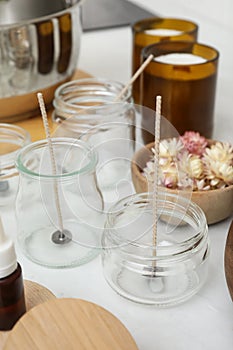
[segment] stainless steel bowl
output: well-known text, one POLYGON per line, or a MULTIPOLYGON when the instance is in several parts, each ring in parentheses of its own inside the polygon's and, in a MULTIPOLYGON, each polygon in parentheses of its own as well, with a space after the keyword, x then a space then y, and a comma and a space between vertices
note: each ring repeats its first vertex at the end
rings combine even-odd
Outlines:
POLYGON ((80 42, 82 30, 80 11, 82 0, 0 0, 0 122, 10 122, 26 118, 38 114, 38 105, 36 94, 38 91, 42 92, 47 106, 52 102, 55 89, 60 85, 71 78, 77 66, 78 59, 80 48, 80 42))

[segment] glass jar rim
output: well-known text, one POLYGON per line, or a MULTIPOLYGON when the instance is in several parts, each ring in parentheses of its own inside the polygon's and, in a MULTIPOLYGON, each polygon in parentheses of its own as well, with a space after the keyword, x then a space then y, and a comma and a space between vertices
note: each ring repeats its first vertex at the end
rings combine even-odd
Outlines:
POLYGON ((143 19, 133 23, 133 30, 137 33, 143 32, 144 30, 149 28, 149 27, 142 30, 141 28, 136 28, 139 27, 145 23, 147 22, 150 24, 163 21, 178 21, 181 23, 193 25, 193 28, 184 32, 186 34, 190 34, 194 32, 198 29, 198 24, 195 22, 184 18, 168 17, 148 17, 150 18, 143 19))
POLYGON ((31 142, 31 137, 28 131, 21 127, 13 124, 4 123, 0 123, 0 134, 4 132, 5 135, 14 136, 15 140, 17 140, 22 141, 15 144, 19 146, 19 148, 18 149, 8 153, 2 154, 0 154, 0 166, 4 166, 9 165, 14 163, 16 156, 20 150, 20 148, 22 148, 26 145, 31 142))
MULTIPOLYGON (((114 216, 118 213, 123 211, 132 204, 137 202, 143 205, 143 201, 147 204, 153 200, 153 192, 146 192, 144 193, 139 193, 128 196, 120 200, 112 206, 109 209, 105 225, 105 229, 112 232, 112 238, 116 240, 115 248, 122 246, 128 245, 128 244, 137 248, 147 249, 149 250, 154 249, 163 253, 157 256, 154 256, 153 259, 164 259, 171 258, 171 256, 186 254, 190 249, 195 248, 199 244, 203 237, 207 235, 207 224, 205 215, 202 209, 198 205, 186 198, 179 196, 179 204, 173 201, 166 201, 173 205, 181 207, 180 202, 187 206, 188 210, 194 211, 196 215, 199 220, 198 229, 193 236, 176 244, 171 247, 167 246, 155 246, 141 243, 136 240, 132 240, 124 239, 121 235, 119 243, 119 238, 113 231, 113 222, 114 216), (176 248, 174 253, 174 247, 176 248), (172 251, 170 255, 171 249, 172 251)), ((177 198, 177 194, 169 193, 160 190, 158 194, 164 197, 173 199, 177 198)), ((158 200, 158 202, 164 203, 164 200, 158 200)))
MULTIPOLYGON (((208 61, 193 64, 191 63, 187 64, 191 67, 192 66, 198 66, 205 65, 209 63, 217 61, 219 57, 219 52, 215 47, 208 45, 204 43, 185 41, 183 40, 176 40, 172 41, 165 41, 159 42, 145 46, 142 50, 142 57, 145 59, 152 53, 150 52, 153 47, 165 46, 174 45, 178 44, 183 45, 187 44, 189 46, 191 45, 192 47, 197 46, 201 48, 202 47, 206 49, 210 50, 215 53, 214 57, 209 59, 206 60, 208 61)), ((173 64, 165 62, 161 62, 152 60, 152 63, 157 63, 155 64, 162 65, 173 66, 173 64)), ((172 53, 188 53, 185 51, 180 51, 172 50, 167 53, 163 53, 164 55, 172 53)))
MULTIPOLYGON (((116 92, 121 92, 124 87, 124 85, 120 82, 103 78, 95 78, 89 77, 91 78, 87 78, 79 79, 64 83, 57 88, 54 95, 53 105, 55 109, 55 111, 61 109, 65 111, 67 110, 74 113, 76 111, 80 112, 80 109, 84 111, 89 111, 93 109, 100 110, 107 106, 115 104, 122 105, 125 103, 129 104, 128 100, 131 96, 131 88, 129 87, 119 101, 107 101, 110 103, 102 104, 91 105, 87 105, 80 103, 81 104, 76 103, 75 105, 71 103, 64 101, 62 98, 66 92, 70 92, 72 88, 76 88, 76 92, 83 90, 81 89, 90 86, 100 86, 105 87, 112 86, 116 88, 116 92)), ((79 115, 79 119, 86 119, 86 115, 79 115)), ((102 91, 111 91, 106 88, 106 89, 102 91)), ((95 96, 99 96, 96 93, 95 96)), ((91 98, 88 95, 87 98, 91 98)))
POLYGON ((78 175, 83 175, 92 172, 95 168, 97 164, 98 159, 97 154, 86 142, 72 138, 64 137, 60 137, 58 138, 52 138, 52 142, 60 144, 70 145, 71 143, 80 146, 87 152, 91 154, 91 158, 88 164, 82 168, 78 170, 67 173, 54 175, 50 175, 37 173, 30 170, 24 165, 22 160, 23 156, 29 152, 34 149, 42 148, 48 145, 48 140, 46 139, 40 140, 32 143, 26 146, 20 150, 16 159, 16 167, 20 173, 23 173, 31 177, 49 179, 53 180, 57 179, 61 180, 70 179, 78 175))

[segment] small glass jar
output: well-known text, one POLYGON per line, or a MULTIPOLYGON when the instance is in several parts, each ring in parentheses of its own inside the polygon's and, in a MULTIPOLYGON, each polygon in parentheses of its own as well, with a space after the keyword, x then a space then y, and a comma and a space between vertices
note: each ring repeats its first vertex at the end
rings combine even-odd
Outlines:
POLYGON ((2 123, 0 125, 0 207, 10 205, 14 202, 18 188, 18 172, 15 166, 15 160, 19 150, 30 142, 31 138, 29 133, 21 127, 10 124, 2 123))
POLYGON ((32 143, 20 151, 16 161, 16 165, 20 175, 20 184, 16 202, 16 212, 18 227, 18 240, 24 254, 34 262, 49 267, 68 267, 83 264, 94 258, 100 251, 100 242, 103 224, 102 219, 103 200, 97 185, 95 171, 97 160, 97 154, 83 142, 68 138, 57 138, 52 141, 56 166, 56 174, 54 174, 47 140, 43 140, 32 143))
POLYGON ((161 307, 169 306, 183 302, 195 294, 202 286, 206 279, 208 268, 209 246, 208 231, 205 217, 203 211, 195 204, 175 195, 164 192, 159 192, 158 201, 158 214, 156 244, 154 244, 153 227, 153 207, 152 203, 153 195, 149 193, 136 194, 123 199, 110 209, 105 226, 105 230, 102 239, 102 259, 104 274, 107 281, 114 290, 124 297, 136 302, 161 307))
POLYGON ((54 134, 57 136, 65 136, 78 138, 83 132, 85 132, 92 127, 105 123, 112 122, 121 122, 133 124, 134 118, 134 110, 132 104, 133 103, 130 87, 116 103, 115 100, 124 87, 124 85, 115 81, 104 79, 87 78, 77 80, 63 84, 55 91, 55 95, 53 103, 55 109, 52 116, 53 122, 59 126, 54 134))
POLYGON ((99 161, 97 171, 98 182, 102 190, 110 189, 121 181, 130 179, 130 163, 135 150, 135 109, 132 100, 130 88, 125 92, 118 102, 114 102, 124 87, 121 83, 105 79, 82 79, 67 83, 58 88, 55 94, 54 104, 55 110, 53 116, 53 121, 59 124, 53 135, 55 137, 67 137, 80 138, 90 144, 98 154, 99 161))

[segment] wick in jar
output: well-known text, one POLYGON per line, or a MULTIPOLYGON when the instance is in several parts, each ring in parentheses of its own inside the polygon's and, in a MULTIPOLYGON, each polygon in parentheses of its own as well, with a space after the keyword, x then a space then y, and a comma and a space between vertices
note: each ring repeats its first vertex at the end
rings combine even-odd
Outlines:
POLYGON ((156 252, 158 233, 157 227, 158 219, 158 191, 159 169, 159 155, 160 135, 161 113, 161 103, 162 99, 161 96, 157 96, 156 99, 155 127, 155 132, 154 155, 154 181, 153 185, 152 206, 152 266, 147 268, 147 276, 149 276, 149 284, 151 291, 157 293, 161 293, 164 287, 164 284, 162 278, 158 278, 156 274, 156 252))
MULTIPOLYGON (((153 197, 153 228, 153 238, 152 243, 154 247, 156 247, 157 241, 157 232, 158 210, 158 191, 159 169, 159 153, 160 135, 161 113, 161 96, 157 96, 156 99, 155 128, 155 133, 154 154, 154 163, 155 167, 154 172, 154 176, 153 197)), ((154 254, 155 256, 156 254, 156 249, 153 250, 154 254)))
MULTIPOLYGON (((55 203, 57 212, 59 229, 53 233, 51 238, 54 243, 57 244, 64 244, 70 242, 72 239, 72 235, 70 231, 64 229, 63 222, 62 214, 59 195, 58 189, 58 185, 55 177, 53 183, 54 187, 55 203)), ((56 163, 50 131, 48 121, 48 119, 42 94, 38 92, 37 96, 40 108, 44 126, 45 131, 47 140, 48 141, 49 151, 53 176, 56 177, 57 172, 56 171, 56 163)))

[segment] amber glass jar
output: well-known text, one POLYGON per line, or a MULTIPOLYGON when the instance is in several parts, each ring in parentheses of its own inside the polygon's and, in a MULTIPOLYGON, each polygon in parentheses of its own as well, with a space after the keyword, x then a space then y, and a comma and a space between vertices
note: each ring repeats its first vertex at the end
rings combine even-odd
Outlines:
MULTIPOLYGON (((139 67, 141 63, 141 52, 143 48, 149 45, 162 41, 184 40, 187 41, 196 41, 198 32, 198 25, 195 23, 187 20, 172 18, 163 18, 153 17, 151 18, 142 20, 135 23, 132 28, 133 34, 132 64, 132 73, 134 74, 139 67)), ((140 104, 139 96, 140 80, 139 78, 133 85, 133 96, 135 104, 140 104)))
MULTIPOLYGON (((217 72, 219 54, 216 49, 206 45, 195 43, 180 41, 172 42, 164 42, 150 45, 143 49, 142 55, 144 61, 150 54, 154 54, 154 58, 146 68, 143 73, 141 95, 142 105, 154 109, 155 107, 155 95, 161 95, 163 100, 162 107, 162 113, 164 117, 168 119, 181 135, 186 131, 191 130, 196 131, 208 138, 211 138, 213 130, 215 95, 216 88, 217 72)), ((147 143, 153 141, 154 120, 142 117, 142 125, 144 142, 147 143)))

